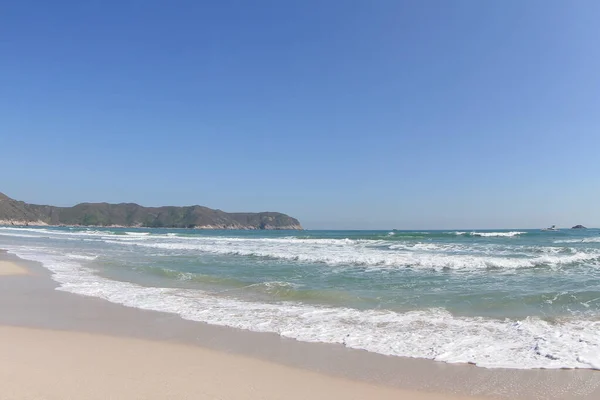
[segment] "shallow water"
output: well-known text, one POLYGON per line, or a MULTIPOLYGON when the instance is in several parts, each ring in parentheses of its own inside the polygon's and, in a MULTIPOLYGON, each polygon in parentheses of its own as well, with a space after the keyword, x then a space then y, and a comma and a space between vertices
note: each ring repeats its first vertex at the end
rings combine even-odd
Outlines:
POLYGON ((258 331, 273 332, 300 340, 339 343, 384 354, 426 358, 449 362, 468 362, 487 367, 530 368, 600 368, 600 230, 567 230, 547 232, 525 230, 467 231, 313 231, 291 232, 252 231, 206 231, 167 229, 136 229, 28 228, 0 228, 0 246, 22 257, 41 262, 52 271, 62 290, 99 297, 129 306, 176 313, 188 319, 258 331))

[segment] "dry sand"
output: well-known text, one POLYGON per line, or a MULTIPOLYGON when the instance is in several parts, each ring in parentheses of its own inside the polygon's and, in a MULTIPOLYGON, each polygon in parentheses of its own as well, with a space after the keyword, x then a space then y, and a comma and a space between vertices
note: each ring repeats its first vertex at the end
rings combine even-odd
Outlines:
POLYGON ((10 261, 0 260, 0 276, 19 275, 24 275, 29 273, 26 269, 15 263, 10 261))
POLYGON ((284 399, 288 400, 325 399, 413 399, 418 400, 461 399, 457 397, 402 390, 342 379, 237 355, 219 352, 198 347, 171 343, 82 333, 0 326, 0 399, 17 399, 216 399, 224 400, 245 399, 284 399))

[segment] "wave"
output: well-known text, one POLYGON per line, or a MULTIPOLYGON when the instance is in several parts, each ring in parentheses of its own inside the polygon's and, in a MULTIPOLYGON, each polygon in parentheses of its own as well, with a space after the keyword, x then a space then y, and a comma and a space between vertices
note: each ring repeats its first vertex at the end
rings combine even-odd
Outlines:
POLYGON ((96 255, 88 255, 80 254, 68 253, 65 255, 69 258, 77 260, 86 260, 90 261, 95 260, 99 257, 96 255))
POLYGON ((10 233, 4 232, 0 232, 0 235, 3 236, 15 237, 26 238, 41 238, 44 236, 28 234, 10 233))
MULTIPOLYGON (((270 332, 303 341, 341 344, 349 347, 388 355, 423 358, 451 363, 471 363, 482 367, 527 369, 536 368, 577 368, 600 369, 600 320, 567 318, 551 321, 531 317, 520 320, 454 316, 442 308, 405 312, 395 312, 387 310, 360 310, 343 307, 323 307, 292 302, 268 303, 243 301, 190 289, 146 287, 127 282, 114 281, 94 275, 91 270, 64 256, 44 253, 30 248, 14 248, 9 250, 20 257, 40 262, 53 272, 53 279, 60 283, 59 290, 96 297, 127 306, 177 314, 185 319, 261 332, 270 332)), ((272 282, 264 285, 280 288, 286 283, 272 282)))
POLYGON ((144 272, 159 276, 165 277, 182 281, 193 281, 199 283, 230 288, 239 288, 249 285, 245 282, 234 278, 210 275, 206 275, 195 273, 173 270, 175 269, 166 268, 155 266, 143 266, 139 267, 135 267, 136 270, 140 270, 144 272))
MULTIPOLYGON (((0 230, 0 235, 44 237, 65 240, 101 241, 106 244, 172 251, 189 254, 198 254, 202 253, 271 259, 305 263, 324 264, 337 267, 360 267, 371 270, 411 268, 416 269, 462 271, 509 270, 544 267, 555 268, 581 263, 600 265, 600 248, 573 248, 506 244, 502 241, 473 241, 423 240, 419 241, 405 240, 368 239, 352 237, 343 238, 287 237, 241 237, 207 236, 203 234, 188 235, 171 232, 154 232, 91 230, 79 230, 71 231, 40 228, 9 228, 0 230)), ((526 232, 521 231, 499 232, 434 232, 448 236, 516 236, 526 232)), ((571 239, 569 243, 583 240, 591 242, 600 238, 571 239)), ((393 231, 394 236, 407 233, 393 231)))
POLYGON ((525 234, 528 232, 519 231, 501 232, 462 232, 458 231, 453 233, 456 235, 470 236, 489 237, 512 237, 525 234))
MULTIPOLYGON (((268 300, 276 299, 282 301, 323 302, 337 304, 346 304, 351 301, 355 301, 359 300, 358 298, 347 293, 334 290, 318 290, 304 289, 302 284, 284 281, 271 281, 255 283, 251 283, 230 277, 225 277, 178 271, 173 269, 154 266, 136 268, 152 274, 182 281, 190 281, 202 284, 211 288, 208 292, 212 294, 227 294, 233 296, 239 294, 262 295, 268 295, 268 300)), ((360 300, 366 300, 362 296, 360 300)))
POLYGON ((574 249, 565 253, 553 252, 537 254, 518 254, 512 253, 506 254, 490 252, 486 253, 467 252, 457 253, 460 248, 452 245, 420 244, 413 246, 400 246, 380 243, 375 244, 351 242, 345 244, 337 242, 334 246, 330 240, 323 243, 319 241, 308 243, 293 240, 264 242, 264 239, 245 239, 227 240, 211 238, 203 238, 191 242, 177 241, 179 242, 115 241, 108 240, 107 243, 165 250, 176 250, 193 253, 207 253, 240 256, 256 257, 313 263, 320 263, 335 266, 361 266, 372 269, 412 268, 438 270, 471 270, 531 268, 543 266, 558 267, 583 262, 599 263, 600 259, 600 250, 578 251, 574 249), (437 252, 431 250, 438 247, 437 252))
POLYGON ((345 306, 359 301, 363 302, 369 300, 374 303, 378 302, 374 299, 367 299, 364 297, 358 297, 347 292, 331 289, 323 289, 317 290, 304 288, 300 285, 295 283, 283 281, 269 281, 251 284, 240 287, 219 292, 220 295, 225 292, 230 295, 244 294, 247 298, 249 294, 252 298, 263 298, 272 303, 273 299, 283 302, 299 302, 307 304, 324 304, 345 306))
POLYGON ((563 243, 600 243, 600 237, 585 237, 587 238, 569 239, 560 240, 556 240, 552 243, 558 244, 563 243))
POLYGON ((46 237, 54 235, 63 236, 79 236, 102 235, 113 234, 116 233, 111 231, 93 230, 88 229, 68 230, 60 230, 49 228, 27 228, 21 227, 17 228, 7 227, 0 227, 0 230, 5 231, 13 235, 12 231, 42 234, 46 237))
MULTIPOLYGON (((472 232, 462 231, 430 231, 426 232, 406 231, 391 231, 386 233, 382 232, 365 233, 356 235, 350 232, 345 232, 349 237, 320 237, 312 235, 299 236, 279 237, 255 238, 266 242, 278 242, 292 239, 309 243, 314 241, 333 244, 353 242, 396 241, 411 241, 445 239, 455 236, 476 237, 513 237, 528 234, 524 231, 472 232)), ((30 232, 52 237, 56 236, 61 237, 67 236, 76 237, 106 236, 115 237, 120 240, 127 236, 141 238, 160 238, 169 240, 195 240, 201 238, 209 237, 215 240, 247 240, 243 237, 206 236, 206 232, 167 232, 153 231, 149 232, 141 231, 119 231, 104 229, 71 228, 67 230, 61 230, 53 228, 22 228, 0 227, 0 229, 6 229, 12 232, 30 232)))

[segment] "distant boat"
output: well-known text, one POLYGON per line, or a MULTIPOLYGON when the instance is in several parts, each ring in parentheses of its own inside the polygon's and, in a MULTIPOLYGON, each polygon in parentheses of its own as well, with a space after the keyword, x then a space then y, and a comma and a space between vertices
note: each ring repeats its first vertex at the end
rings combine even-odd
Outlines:
POLYGON ((554 225, 550 226, 552 227, 540 229, 543 231, 559 231, 559 229, 554 225))

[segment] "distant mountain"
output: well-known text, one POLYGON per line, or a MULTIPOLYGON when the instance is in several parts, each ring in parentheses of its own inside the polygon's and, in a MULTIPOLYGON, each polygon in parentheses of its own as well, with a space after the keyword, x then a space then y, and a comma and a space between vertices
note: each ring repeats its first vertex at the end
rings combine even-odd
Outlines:
POLYGON ((159 207, 144 207, 134 203, 111 204, 107 203, 83 203, 70 207, 60 207, 30 204, 12 199, 0 192, 0 225, 57 225, 80 226, 160 227, 210 229, 257 229, 274 230, 288 229, 299 230, 303 229, 298 220, 285 214, 274 212, 244 213, 229 213, 197 205, 182 207, 167 206, 159 207))

